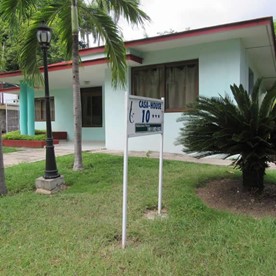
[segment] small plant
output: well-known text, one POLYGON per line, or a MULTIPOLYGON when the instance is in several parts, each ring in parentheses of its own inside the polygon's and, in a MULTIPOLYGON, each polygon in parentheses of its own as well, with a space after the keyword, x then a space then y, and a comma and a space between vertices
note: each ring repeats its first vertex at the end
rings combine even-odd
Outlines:
POLYGON ((3 139, 8 140, 36 140, 41 141, 46 139, 46 136, 45 131, 40 130, 36 130, 35 133, 35 135, 24 135, 20 134, 20 131, 16 130, 18 131, 12 131, 2 135, 3 139))

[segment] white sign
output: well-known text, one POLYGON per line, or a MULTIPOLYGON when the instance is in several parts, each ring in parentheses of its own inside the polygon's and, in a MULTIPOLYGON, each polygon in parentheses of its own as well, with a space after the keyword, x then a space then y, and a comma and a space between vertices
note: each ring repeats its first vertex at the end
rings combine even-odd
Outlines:
POLYGON ((163 138, 164 116, 164 99, 162 98, 161 100, 157 99, 147 98, 143 97, 131 96, 126 92, 125 97, 125 141, 124 158, 123 181, 123 197, 122 220, 122 248, 125 248, 126 244, 127 216, 127 199, 128 177, 128 141, 129 137, 139 136, 153 134, 160 134, 160 146, 159 169, 158 199, 158 214, 161 215, 162 201, 162 193, 163 171, 163 138))
POLYGON ((132 137, 146 135, 154 134, 163 133, 164 111, 164 102, 163 100, 141 97, 133 96, 129 96, 128 105, 128 120, 127 133, 128 137, 132 137))

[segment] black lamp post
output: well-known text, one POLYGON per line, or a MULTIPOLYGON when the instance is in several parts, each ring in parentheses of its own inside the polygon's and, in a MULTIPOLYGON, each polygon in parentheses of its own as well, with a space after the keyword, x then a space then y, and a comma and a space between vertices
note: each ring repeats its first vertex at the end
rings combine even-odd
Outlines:
POLYGON ((45 172, 44 179, 52 179, 56 178, 60 176, 57 169, 54 149, 52 133, 51 121, 50 106, 49 87, 48 72, 47 51, 50 46, 51 36, 51 30, 43 21, 39 27, 38 26, 37 33, 37 38, 43 52, 44 70, 45 93, 46 109, 46 130, 47 134, 46 143, 46 157, 45 172))

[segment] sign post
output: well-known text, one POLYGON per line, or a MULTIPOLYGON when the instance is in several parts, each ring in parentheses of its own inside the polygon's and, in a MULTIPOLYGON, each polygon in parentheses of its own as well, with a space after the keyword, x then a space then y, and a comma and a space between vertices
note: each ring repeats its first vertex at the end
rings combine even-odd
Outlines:
POLYGON ((161 215, 162 205, 162 193, 163 175, 163 133, 161 134, 160 145, 159 162, 159 178, 158 195, 158 215, 161 215))
POLYGON ((127 198, 128 176, 128 138, 147 135, 160 134, 161 137, 160 142, 159 173, 158 200, 158 214, 161 215, 162 203, 162 192, 163 170, 163 141, 164 119, 164 98, 160 99, 155 99, 143 97, 128 95, 128 91, 125 94, 125 138, 124 161, 123 184, 123 199, 122 222, 122 248, 125 248, 126 244, 126 236, 127 214, 127 198))

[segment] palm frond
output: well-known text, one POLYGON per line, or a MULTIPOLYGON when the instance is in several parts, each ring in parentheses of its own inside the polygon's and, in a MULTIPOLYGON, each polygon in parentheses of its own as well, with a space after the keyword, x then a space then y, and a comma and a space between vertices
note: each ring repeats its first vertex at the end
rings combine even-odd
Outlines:
POLYGON ((30 24, 30 25, 24 39, 21 52, 19 59, 20 67, 24 75, 25 79, 26 80, 32 82, 36 85, 37 85, 41 84, 42 80, 42 78, 40 72, 38 68, 37 56, 37 52, 41 48, 38 46, 37 37, 36 38, 38 24, 34 22, 30 24))
MULTIPOLYGON (((40 47, 37 41, 36 33, 38 28, 42 21, 44 21, 51 26, 52 22, 58 17, 63 17, 65 13, 67 17, 68 17, 68 13, 66 14, 66 7, 68 7, 68 3, 70 4, 70 1, 65 2, 60 0, 61 1, 57 1, 52 5, 47 5, 40 9, 42 10, 36 12, 33 16, 26 31, 26 33, 22 42, 22 50, 19 59, 20 67, 23 72, 26 79, 40 85, 42 79, 38 68, 39 60, 37 60, 38 55, 36 54, 40 51, 40 47)), ((66 41, 70 40, 71 35, 64 40, 66 41)), ((65 27, 70 30, 70 24, 65 27)), ((69 21, 70 19, 70 6, 69 7, 69 21)))
POLYGON ((264 99, 262 101, 260 109, 260 116, 261 118, 269 116, 269 115, 273 108, 276 98, 276 86, 274 85, 265 95, 264 99))
POLYGON ((0 3, 0 12, 1 18, 7 20, 12 28, 18 28, 20 23, 30 19, 33 13, 40 4, 43 1, 37 0, 12 0, 14 1, 6 0, 1 0, 0 3))
POLYGON ((125 55, 126 53, 123 40, 120 34, 120 30, 117 25, 113 22, 112 18, 96 5, 87 9, 86 8, 86 12, 90 14, 91 29, 97 33, 102 40, 105 41, 105 51, 110 62, 111 69, 112 73, 112 81, 115 88, 119 84, 124 86, 126 81, 126 74, 125 76, 127 66, 126 65, 126 59, 125 55))
POLYGON ((99 7, 108 12, 114 12, 115 20, 117 22, 118 18, 123 17, 128 21, 126 22, 136 25, 143 25, 146 21, 150 21, 150 17, 143 11, 139 8, 140 1, 136 0, 97 0, 99 7))
POLYGON ((238 106, 238 110, 242 113, 242 115, 247 117, 249 112, 250 104, 250 99, 248 94, 246 90, 245 91, 242 85, 239 86, 235 85, 236 84, 230 86, 231 91, 238 106))

